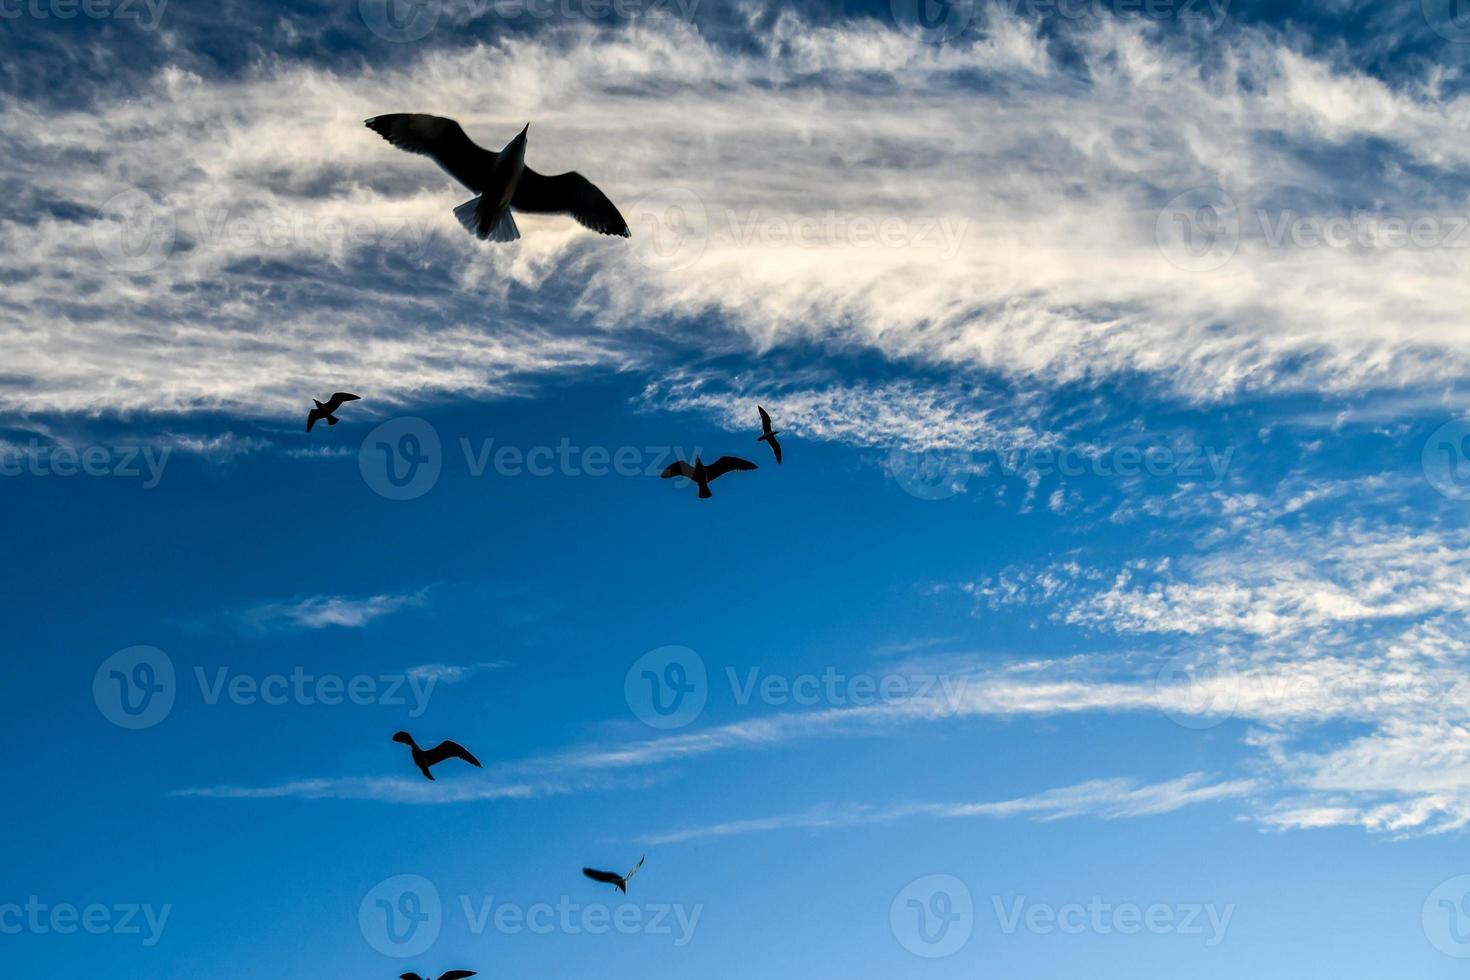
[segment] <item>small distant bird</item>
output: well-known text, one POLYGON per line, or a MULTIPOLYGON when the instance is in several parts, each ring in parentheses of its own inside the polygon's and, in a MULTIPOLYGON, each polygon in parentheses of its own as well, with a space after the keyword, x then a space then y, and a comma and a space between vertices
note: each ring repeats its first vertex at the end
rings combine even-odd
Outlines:
POLYGON ((763 441, 768 443, 774 454, 775 459, 779 466, 782 462, 782 449, 776 437, 780 430, 773 430, 770 416, 763 407, 758 405, 758 410, 762 425, 763 435, 758 437, 758 441, 763 441))
POLYGON ((432 749, 424 750, 418 746, 411 735, 405 731, 400 731, 393 736, 393 741, 411 746, 413 761, 420 769, 425 777, 430 780, 436 779, 429 770, 434 766, 451 758, 458 758, 476 767, 481 767, 479 760, 460 744, 450 740, 443 741, 432 749))
POLYGON ((620 892, 626 894, 626 884, 642 868, 646 855, 640 859, 636 866, 625 875, 616 874, 618 873, 583 867, 583 875, 595 881, 615 885, 620 892))
POLYGON ((316 407, 308 413, 306 431, 310 432, 317 421, 324 419, 332 426, 338 424, 339 420, 334 413, 346 402, 360 399, 357 395, 345 392, 336 392, 326 403, 313 399, 316 407))
POLYGON ((699 498, 706 499, 712 497, 709 487, 710 482, 729 472, 754 470, 758 468, 756 464, 745 459, 733 456, 723 456, 707 467, 698 456, 693 466, 681 459, 670 465, 662 472, 661 477, 666 479, 678 476, 694 481, 699 487, 699 498))
MULTIPOLYGON (((447 972, 441 975, 437 980, 463 980, 466 978, 476 976, 476 971, 471 971, 456 970, 447 972)), ((400 975, 400 980, 425 980, 420 975, 411 972, 400 975)))
POLYGON ((448 173, 478 195, 453 210, 463 227, 480 239, 507 243, 521 237, 511 212, 569 214, 586 227, 605 235, 631 236, 625 220, 605 194, 578 172, 547 176, 525 167, 524 160, 529 124, 498 153, 477 146, 453 119, 424 114, 394 113, 368 118, 365 124, 395 146, 408 152, 429 156, 448 173))

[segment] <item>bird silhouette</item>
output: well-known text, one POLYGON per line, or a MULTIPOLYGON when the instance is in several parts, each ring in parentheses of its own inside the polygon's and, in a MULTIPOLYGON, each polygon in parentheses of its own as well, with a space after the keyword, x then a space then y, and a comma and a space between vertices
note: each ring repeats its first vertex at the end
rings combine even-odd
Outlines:
POLYGON ((706 499, 712 497, 709 487, 710 482, 729 472, 754 470, 758 468, 756 464, 742 458, 733 456, 722 456, 707 467, 697 455, 696 460, 692 466, 683 459, 669 465, 660 476, 665 479, 680 476, 693 481, 699 486, 699 498, 706 499))
MULTIPOLYGON (((438 980, 464 980, 464 978, 472 977, 477 975, 475 971, 454 970, 445 973, 439 976, 438 980)), ((411 972, 400 975, 399 980, 425 980, 420 975, 411 972)))
POLYGON ((646 855, 641 858, 636 866, 625 875, 620 875, 614 872, 605 871, 586 867, 582 869, 584 875, 590 879, 603 883, 612 884, 622 893, 626 894, 626 884, 642 868, 646 855))
POLYGON ((757 440, 767 442, 772 450, 776 461, 778 465, 782 463, 782 449, 776 437, 780 430, 773 430, 770 416, 764 408, 758 405, 758 410, 762 425, 763 433, 757 440))
POLYGON ((521 237, 511 212, 569 214, 584 226, 605 235, 631 236, 625 220, 605 194, 578 172, 547 176, 525 167, 524 160, 529 124, 498 153, 482 148, 470 140, 455 120, 426 114, 392 113, 369 118, 364 123, 393 145, 408 152, 430 156, 441 168, 478 195, 453 210, 460 223, 479 239, 508 243, 521 237))
POLYGON ((332 426, 338 424, 339 420, 334 413, 346 402, 360 399, 357 395, 345 392, 338 392, 333 394, 326 403, 313 399, 315 408, 308 412, 306 429, 309 433, 317 422, 324 419, 332 426))
POLYGON ((460 744, 450 740, 443 741, 433 748, 425 750, 420 748, 409 733, 405 731, 400 731, 393 736, 393 741, 409 745, 412 750, 412 759, 428 780, 435 780, 430 768, 450 758, 458 758, 476 767, 481 767, 479 760, 460 744))

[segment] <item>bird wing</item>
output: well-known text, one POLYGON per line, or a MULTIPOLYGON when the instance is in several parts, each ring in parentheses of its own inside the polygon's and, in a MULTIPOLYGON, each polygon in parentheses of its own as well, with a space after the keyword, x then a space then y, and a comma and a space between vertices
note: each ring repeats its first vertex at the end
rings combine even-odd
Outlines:
POLYGON ((481 764, 476 757, 460 744, 451 740, 445 740, 426 752, 426 760, 430 766, 435 765, 449 758, 457 758, 480 768, 481 764))
POLYGON ((709 479, 713 480, 729 472, 754 470, 758 468, 756 464, 743 458, 732 456, 723 456, 705 468, 709 479))
POLYGON ((475 971, 469 971, 457 970, 446 972, 440 976, 438 980, 462 980, 465 978, 472 977, 476 975, 475 971))
POLYGON ((316 422, 325 417, 329 413, 325 411, 313 408, 308 414, 307 418, 306 431, 310 432, 316 422))
POLYGON ((641 868, 646 859, 646 855, 640 857, 638 864, 623 877, 624 882, 630 880, 641 868))
POLYGON ((584 867, 582 870, 584 875, 592 880, 604 883, 616 884, 622 881, 622 877, 612 872, 589 868, 584 867))
POLYGON ((669 465, 661 474, 661 477, 666 479, 676 476, 681 476, 687 479, 693 479, 694 469, 689 463, 683 460, 679 460, 669 465))
POLYGON ((782 450, 779 442, 773 434, 767 440, 773 451, 775 459, 778 464, 782 464, 782 450))
POLYGON ((335 412, 343 403, 353 400, 359 400, 359 396, 345 392, 335 392, 327 402, 325 406, 328 413, 335 412))
POLYGON ((584 226, 605 235, 629 237, 631 233, 622 215, 602 191, 579 173, 569 172, 552 176, 542 175, 526 167, 520 176, 511 204, 512 208, 531 213, 568 213, 584 226))
POLYGON ((417 973, 409 973, 401 974, 399 980, 424 980, 417 973))
POLYGON ((366 125, 396 147, 408 152, 429 156, 454 178, 472 190, 481 191, 486 177, 498 158, 498 153, 480 147, 470 140, 457 122, 452 119, 425 114, 393 113, 373 117, 365 121, 366 125))
POLYGON ((758 405, 758 410, 762 425, 763 432, 768 434, 772 431, 771 418, 767 411, 762 407, 758 405))

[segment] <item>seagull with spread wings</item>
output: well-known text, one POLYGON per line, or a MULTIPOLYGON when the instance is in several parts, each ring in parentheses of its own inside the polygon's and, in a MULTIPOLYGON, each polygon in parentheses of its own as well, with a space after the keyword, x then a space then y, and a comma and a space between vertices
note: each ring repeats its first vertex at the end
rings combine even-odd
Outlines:
POLYGON ((392 740, 410 746, 412 750, 412 759, 428 780, 435 780, 430 770, 433 766, 452 758, 457 758, 476 767, 481 767, 479 760, 459 743, 449 740, 443 741, 431 749, 420 749, 409 732, 400 731, 394 735, 392 740))
POLYGON ((366 125, 400 150, 429 156, 449 174, 478 195, 453 210, 460 223, 479 239, 508 243, 521 237, 511 211, 548 214, 569 214, 587 228, 605 235, 631 236, 625 220, 605 194, 578 172, 545 176, 525 166, 524 160, 529 124, 498 153, 481 147, 471 141, 457 122, 445 117, 413 113, 391 113, 366 119, 366 125))
POLYGON ((707 467, 697 455, 696 460, 692 467, 687 461, 679 460, 668 466, 660 476, 665 479, 680 476, 690 480, 699 486, 699 498, 706 499, 712 497, 709 487, 710 482, 729 472, 754 470, 758 468, 756 464, 742 458, 733 456, 722 456, 707 467))
POLYGON ((646 858, 645 854, 640 860, 636 866, 625 875, 620 875, 615 872, 605 871, 586 867, 582 868, 584 876, 595 881, 614 885, 621 892, 625 894, 627 882, 640 870, 646 858))
POLYGON ((306 429, 309 433, 317 422, 324 419, 332 426, 338 424, 339 420, 334 414, 345 402, 353 400, 360 400, 358 395, 345 392, 338 392, 333 394, 326 403, 313 399, 315 408, 308 412, 306 429))
MULTIPOLYGON (((477 975, 475 971, 454 970, 445 973, 439 976, 438 980, 463 980, 477 975)), ((400 975, 399 980, 425 980, 420 975, 411 972, 400 975)))
POLYGON ((779 442, 776 438, 780 430, 773 430, 770 414, 762 407, 758 405, 758 410, 762 425, 763 433, 757 440, 767 442, 773 451, 775 459, 778 465, 782 463, 782 449, 779 442))

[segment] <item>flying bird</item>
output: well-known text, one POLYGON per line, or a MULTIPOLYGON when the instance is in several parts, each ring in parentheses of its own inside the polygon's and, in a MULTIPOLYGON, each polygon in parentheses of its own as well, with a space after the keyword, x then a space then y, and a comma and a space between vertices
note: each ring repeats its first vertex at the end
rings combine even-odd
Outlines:
POLYGON ((450 740, 443 741, 433 748, 426 750, 420 748, 409 733, 405 731, 400 731, 393 736, 393 741, 411 746, 413 761, 420 769, 425 777, 430 780, 435 779, 430 770, 434 766, 451 758, 458 758, 476 767, 481 767, 479 760, 460 744, 450 740))
MULTIPOLYGON (((466 978, 476 976, 476 971, 471 971, 456 970, 447 972, 441 975, 437 980, 463 980, 466 978)), ((425 980, 420 975, 411 972, 400 975, 399 980, 425 980)))
POLYGON ((762 425, 763 434, 757 439, 768 443, 774 454, 775 459, 779 466, 782 462, 782 449, 776 437, 780 430, 773 430, 770 416, 764 408, 758 405, 758 410, 762 425))
POLYGON ((338 424, 339 420, 334 413, 346 402, 360 399, 357 395, 345 392, 338 392, 333 394, 326 403, 313 399, 316 408, 308 412, 306 431, 310 432, 317 421, 324 419, 332 426, 338 424))
POLYGON ((756 464, 742 458, 733 456, 723 456, 707 467, 697 455, 694 466, 681 459, 670 465, 662 472, 661 477, 666 479, 678 476, 694 481, 699 487, 699 498, 706 499, 712 497, 709 487, 710 482, 729 472, 754 470, 758 468, 756 464))
POLYGON ((456 120, 425 114, 393 113, 368 118, 364 123, 399 149, 431 157, 445 171, 478 195, 453 210, 460 223, 479 239, 507 243, 521 237, 511 212, 569 214, 587 228, 605 235, 631 236, 625 220, 605 194, 578 172, 547 176, 525 167, 524 160, 529 124, 498 153, 482 148, 469 139, 456 120))
POLYGON ((619 891, 625 894, 627 882, 640 870, 647 856, 644 855, 635 867, 625 875, 616 874, 618 873, 583 867, 583 875, 595 881, 615 885, 619 891))

